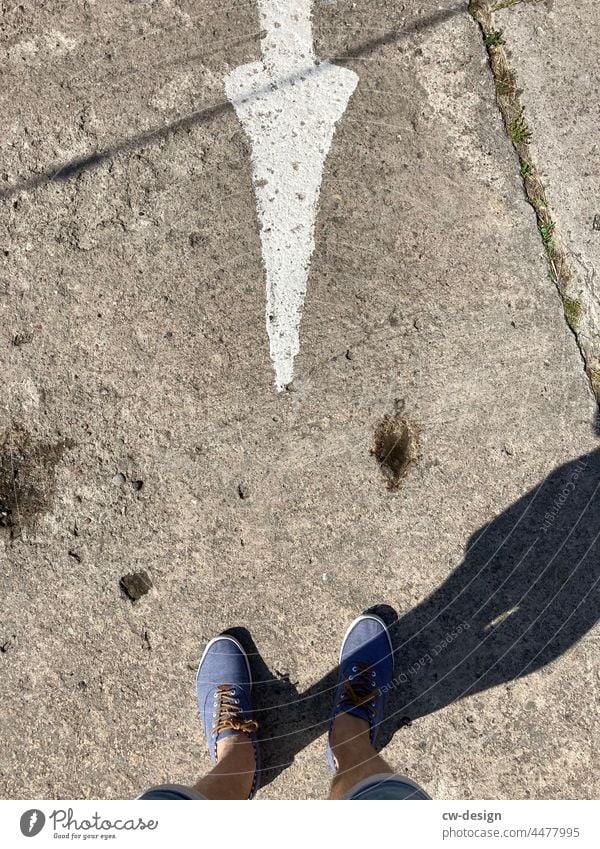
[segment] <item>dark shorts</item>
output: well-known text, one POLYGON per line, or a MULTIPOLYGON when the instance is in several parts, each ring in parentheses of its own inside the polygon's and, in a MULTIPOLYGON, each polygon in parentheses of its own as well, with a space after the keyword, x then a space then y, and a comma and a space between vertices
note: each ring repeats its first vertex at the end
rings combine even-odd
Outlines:
MULTIPOLYGON (((373 776, 356 785, 344 798, 348 800, 426 800, 430 798, 421 787, 411 780, 405 777, 391 774, 383 774, 373 776)), ((167 784, 154 787, 148 790, 138 798, 142 800, 205 800, 204 796, 195 792, 192 788, 182 785, 174 785, 167 784)))

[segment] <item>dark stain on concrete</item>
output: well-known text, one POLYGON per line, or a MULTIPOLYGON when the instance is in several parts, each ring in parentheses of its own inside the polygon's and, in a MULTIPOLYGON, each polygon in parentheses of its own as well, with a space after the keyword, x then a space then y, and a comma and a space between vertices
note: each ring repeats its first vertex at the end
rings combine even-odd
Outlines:
POLYGON ((409 419, 399 415, 385 415, 378 424, 375 431, 375 443, 371 453, 376 457, 389 489, 397 489, 408 472, 411 465, 419 460, 420 456, 418 427, 409 419))
POLYGON ((51 511, 54 501, 56 468, 65 450, 75 447, 75 443, 70 440, 64 440, 54 443, 37 442, 21 425, 15 425, 0 436, 0 529, 4 529, 12 539, 20 535, 21 530, 26 527, 34 527, 38 515, 51 511))

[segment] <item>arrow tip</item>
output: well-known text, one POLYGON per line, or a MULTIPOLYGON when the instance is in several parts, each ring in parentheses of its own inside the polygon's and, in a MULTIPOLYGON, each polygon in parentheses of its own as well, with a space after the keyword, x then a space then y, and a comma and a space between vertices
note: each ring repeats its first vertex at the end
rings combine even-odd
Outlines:
POLYGON ((277 392, 279 393, 287 389, 288 386, 292 383, 293 377, 293 370, 294 358, 290 355, 283 357, 280 355, 277 359, 273 359, 275 374, 275 384, 277 392))

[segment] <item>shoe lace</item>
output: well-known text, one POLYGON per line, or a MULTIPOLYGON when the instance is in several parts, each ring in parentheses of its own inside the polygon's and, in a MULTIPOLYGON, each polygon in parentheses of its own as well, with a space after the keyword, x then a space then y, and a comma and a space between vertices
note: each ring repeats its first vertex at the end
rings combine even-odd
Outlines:
POLYGON ((258 731, 258 723, 254 720, 244 720, 234 688, 227 685, 219 685, 215 692, 215 696, 218 700, 214 718, 212 733, 216 735, 227 729, 249 733, 258 731))
POLYGON ((340 705, 346 707, 357 707, 366 709, 372 715, 375 710, 375 702, 380 693, 380 689, 376 685, 375 679, 376 675, 375 671, 366 663, 358 663, 353 666, 344 686, 344 693, 340 705))

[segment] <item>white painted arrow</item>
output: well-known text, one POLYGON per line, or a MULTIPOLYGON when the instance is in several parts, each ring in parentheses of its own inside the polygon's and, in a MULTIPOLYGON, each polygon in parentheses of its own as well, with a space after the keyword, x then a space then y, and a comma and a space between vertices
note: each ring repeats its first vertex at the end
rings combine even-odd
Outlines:
POLYGON ((299 350, 299 329, 314 241, 314 229, 324 163, 330 147, 336 123, 343 114, 359 79, 353 71, 333 65, 327 61, 317 62, 313 49, 311 14, 312 0, 258 0, 262 28, 267 32, 262 44, 262 61, 238 67, 225 78, 226 93, 252 143, 253 176, 261 233, 262 252, 266 270, 266 321, 278 392, 292 381, 294 359, 299 350))

